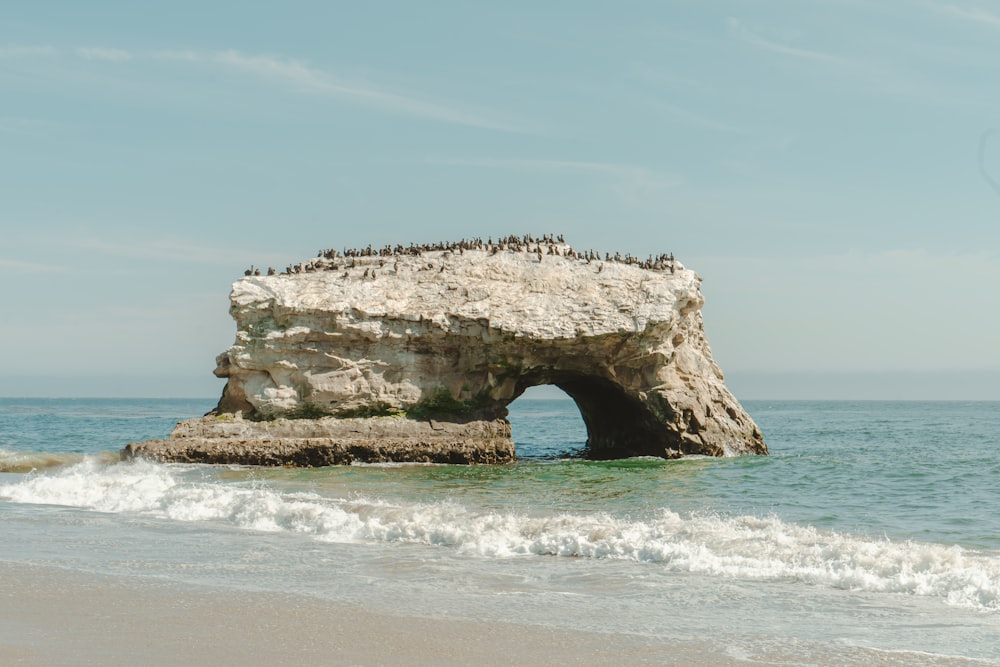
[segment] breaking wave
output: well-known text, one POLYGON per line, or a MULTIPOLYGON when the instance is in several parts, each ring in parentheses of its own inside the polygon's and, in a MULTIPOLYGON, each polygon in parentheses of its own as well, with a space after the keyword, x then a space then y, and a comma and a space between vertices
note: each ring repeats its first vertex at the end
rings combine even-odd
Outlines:
POLYGON ((666 509, 641 520, 602 514, 564 514, 545 516, 477 511, 453 502, 397 503, 365 498, 333 499, 310 493, 282 493, 257 483, 247 485, 188 479, 191 469, 140 461, 108 465, 92 458, 66 468, 31 474, 14 483, 0 486, 0 500, 79 507, 105 512, 129 512, 180 521, 215 521, 249 530, 304 534, 329 542, 398 542, 440 546, 479 557, 551 556, 627 560, 654 563, 673 571, 762 580, 789 580, 833 588, 936 597, 952 605, 1000 613, 1000 553, 969 551, 958 546, 873 539, 784 522, 776 517, 697 515, 685 517, 666 509))
MULTIPOLYGON (((17 452, 0 449, 0 473, 29 473, 35 470, 54 468, 76 464, 87 458, 85 454, 57 452, 17 452)), ((118 455, 113 452, 107 452, 97 456, 102 462, 109 463, 118 459, 118 455)))

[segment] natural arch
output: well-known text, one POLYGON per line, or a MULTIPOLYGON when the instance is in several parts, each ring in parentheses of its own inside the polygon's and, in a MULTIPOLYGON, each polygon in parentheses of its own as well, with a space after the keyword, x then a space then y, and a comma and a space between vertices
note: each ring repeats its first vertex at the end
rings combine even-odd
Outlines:
POLYGON ((586 456, 601 459, 642 455, 673 458, 689 454, 720 456, 768 452, 758 428, 726 387, 704 334, 699 276, 666 254, 640 261, 628 255, 576 251, 560 238, 508 237, 497 243, 478 241, 325 254, 275 275, 248 275, 232 285, 230 313, 237 322, 236 342, 217 359, 216 375, 228 381, 212 417, 182 429, 185 438, 223 441, 230 451, 235 438, 250 444, 259 460, 317 464, 363 460, 429 460, 451 462, 503 462, 514 457, 506 407, 530 387, 555 384, 575 401, 588 432, 586 456))

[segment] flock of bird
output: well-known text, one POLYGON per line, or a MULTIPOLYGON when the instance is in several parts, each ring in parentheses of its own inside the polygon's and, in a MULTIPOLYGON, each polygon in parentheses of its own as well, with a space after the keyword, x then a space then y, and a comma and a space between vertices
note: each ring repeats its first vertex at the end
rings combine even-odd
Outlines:
MULTIPOLYGON (((603 270, 603 263, 622 263, 649 270, 675 272, 675 262, 673 254, 662 254, 641 259, 630 254, 606 253, 602 257, 601 253, 593 250, 577 251, 566 243, 563 235, 546 234, 536 238, 530 234, 522 236, 490 237, 485 241, 481 238, 465 239, 455 242, 440 242, 428 244, 388 245, 378 248, 371 247, 338 250, 332 249, 320 250, 316 259, 288 266, 279 274, 272 266, 267 269, 266 275, 287 275, 320 271, 340 270, 342 261, 346 269, 353 267, 357 258, 379 258, 379 267, 384 266, 387 258, 410 257, 420 257, 426 253, 463 254, 467 251, 479 251, 493 255, 503 252, 528 253, 536 255, 540 262, 547 256, 557 256, 585 261, 602 263, 598 270, 603 270)), ((244 272, 244 276, 260 276, 263 272, 258 268, 252 266, 244 272)), ((364 277, 375 277, 376 269, 366 269, 364 277)))

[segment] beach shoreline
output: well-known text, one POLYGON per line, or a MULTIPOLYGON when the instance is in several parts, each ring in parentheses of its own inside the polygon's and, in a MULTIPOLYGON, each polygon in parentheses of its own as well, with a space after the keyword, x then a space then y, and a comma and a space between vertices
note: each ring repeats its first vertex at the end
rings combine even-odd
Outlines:
POLYGON ((111 461, 101 453, 139 432, 154 438, 200 408, 190 401, 19 401, 0 404, 0 442, 18 471, 0 472, 0 665, 414 665, 418 664, 907 665, 1000 665, 996 644, 1000 523, 991 508, 1000 413, 965 404, 768 403, 754 405, 782 449, 776 456, 725 460, 586 462, 560 458, 575 442, 579 415, 571 401, 542 401, 520 405, 511 420, 529 457, 513 466, 346 466, 310 469, 269 469, 111 461), (955 451, 935 466, 925 466, 946 438, 955 451), (951 493, 955 479, 962 479, 963 495, 951 493))
POLYGON ((636 636, 586 633, 542 626, 434 618, 377 612, 334 601, 296 595, 203 588, 165 580, 101 575, 50 567, 0 562, 0 662, 7 665, 41 666, 64 665, 304 665, 484 665, 573 663, 578 664, 688 664, 705 658, 717 665, 744 664, 721 654, 706 656, 701 646, 694 654, 680 645, 636 636))
POLYGON ((203 587, 161 579, 113 576, 29 564, 0 562, 0 663, 26 667, 65 665, 242 665, 491 665, 620 664, 737 666, 770 664, 941 665, 986 665, 994 662, 911 652, 886 652, 850 646, 798 646, 793 650, 768 648, 766 640, 754 651, 729 649, 707 636, 705 642, 615 633, 580 632, 558 627, 483 620, 436 618, 371 610, 346 603, 307 596, 203 587))

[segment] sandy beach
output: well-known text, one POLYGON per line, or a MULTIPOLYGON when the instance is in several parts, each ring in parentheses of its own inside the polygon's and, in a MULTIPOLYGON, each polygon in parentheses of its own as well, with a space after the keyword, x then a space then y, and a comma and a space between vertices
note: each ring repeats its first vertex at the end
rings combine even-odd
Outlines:
POLYGON ((705 655, 702 650, 628 636, 575 633, 553 628, 380 614, 308 597, 198 589, 135 578, 115 578, 50 568, 2 563, 0 567, 0 660, 4 665, 49 666, 58 665, 247 665, 435 665, 664 664, 741 664, 723 655, 705 655))
POLYGON ((152 667, 174 665, 499 665, 734 665, 791 664, 926 665, 964 665, 989 663, 915 653, 885 653, 847 647, 799 646, 792 656, 786 649, 774 654, 763 644, 751 653, 720 650, 717 645, 620 634, 582 633, 555 627, 422 617, 374 612, 311 597, 206 589, 140 578, 119 578, 47 567, 0 563, 0 660, 2 664, 34 667, 144 665, 152 667))

